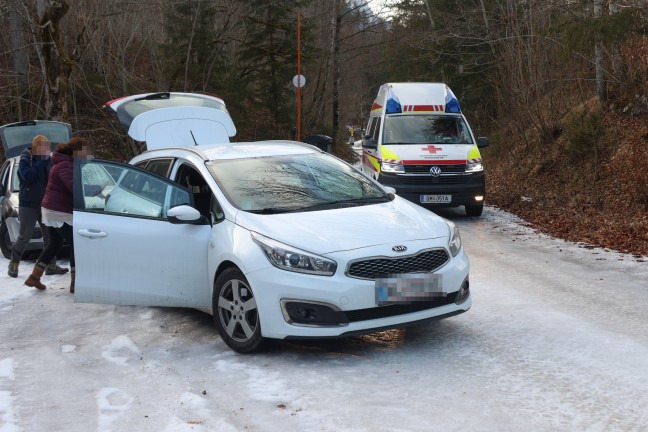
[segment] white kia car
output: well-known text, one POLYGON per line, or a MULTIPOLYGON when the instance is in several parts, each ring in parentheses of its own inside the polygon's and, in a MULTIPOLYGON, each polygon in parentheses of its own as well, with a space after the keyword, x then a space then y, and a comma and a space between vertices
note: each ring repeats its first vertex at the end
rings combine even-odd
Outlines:
POLYGON ((470 309, 469 264, 455 224, 397 196, 346 163, 310 145, 286 141, 229 143, 236 130, 220 99, 202 95, 165 93, 133 96, 106 104, 117 113, 133 139, 147 143, 148 150, 133 159, 130 165, 94 159, 80 164, 76 169, 107 172, 114 181, 96 185, 96 176, 75 175, 74 243, 77 263, 76 301, 131 305, 190 307, 210 311, 221 337, 235 351, 245 353, 258 349, 264 340, 344 337, 415 324, 460 314, 470 309), (96 197, 103 197, 103 205, 97 205, 96 197), (87 195, 94 196, 90 206, 87 195))

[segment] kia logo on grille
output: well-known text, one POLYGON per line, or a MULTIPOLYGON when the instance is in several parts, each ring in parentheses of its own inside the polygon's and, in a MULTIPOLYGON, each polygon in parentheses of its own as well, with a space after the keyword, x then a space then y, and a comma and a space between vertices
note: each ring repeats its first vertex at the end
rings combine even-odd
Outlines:
POLYGON ((407 250, 407 247, 403 245, 399 245, 392 247, 392 249, 395 252, 403 252, 407 250))
POLYGON ((438 177, 441 173, 441 168, 437 166, 433 166, 430 170, 430 172, 431 176, 436 177, 438 177))

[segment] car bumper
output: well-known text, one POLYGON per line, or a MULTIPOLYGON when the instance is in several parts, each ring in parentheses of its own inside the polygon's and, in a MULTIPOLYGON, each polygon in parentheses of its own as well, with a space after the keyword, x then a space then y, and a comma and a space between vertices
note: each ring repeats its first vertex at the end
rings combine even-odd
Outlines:
POLYGON ((453 206, 478 204, 483 201, 485 194, 485 174, 481 172, 462 179, 462 183, 436 183, 434 178, 425 176, 411 177, 408 178, 396 175, 388 175, 380 174, 378 180, 382 185, 393 187, 398 195, 407 200, 421 205, 421 195, 451 195, 451 203, 445 203, 423 204, 426 206, 453 206), (483 197, 479 202, 474 199, 478 196, 483 197), (417 182, 411 183, 415 178, 417 182))
POLYGON ((261 329, 264 337, 279 339, 326 338, 348 336, 413 325, 432 319, 438 319, 462 313, 470 309, 472 301, 468 288, 468 279, 469 265, 468 258, 462 251, 434 274, 442 276, 444 290, 447 294, 447 299, 425 303, 415 301, 408 304, 393 306, 376 306, 375 281, 351 278, 344 275, 343 269, 331 277, 309 275, 290 272, 271 267, 248 273, 246 276, 254 292, 261 319, 261 329), (313 325, 292 322, 286 311, 286 304, 291 302, 295 303, 310 302, 317 305, 325 305, 345 317, 347 322, 339 324, 313 325), (454 301, 463 286, 467 291, 463 301, 458 304, 454 301))

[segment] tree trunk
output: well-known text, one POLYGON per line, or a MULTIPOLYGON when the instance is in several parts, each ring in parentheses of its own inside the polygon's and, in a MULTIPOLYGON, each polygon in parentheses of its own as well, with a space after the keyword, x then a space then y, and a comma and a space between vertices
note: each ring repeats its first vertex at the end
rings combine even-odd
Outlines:
POLYGON ((60 22, 69 10, 69 6, 64 0, 53 0, 45 2, 41 0, 38 4, 38 30, 36 35, 36 49, 40 51, 43 61, 42 65, 45 91, 45 118, 63 121, 68 121, 69 117, 69 81, 72 69, 76 62, 67 56, 63 43, 63 37, 60 22))
POLYGON ((334 12, 335 10, 334 20, 332 46, 332 51, 333 71, 332 106, 333 110, 332 115, 332 136, 333 142, 336 144, 339 126, 339 106, 340 72, 340 32, 342 19, 341 8, 342 0, 334 0, 334 12))
MULTIPOLYGON (((607 88, 605 78, 604 60, 602 43, 598 40, 595 44, 595 75, 597 96, 599 103, 604 103, 607 98, 607 88)), ((603 10, 603 0, 594 0, 593 7, 594 18, 601 18, 603 10)))
POLYGON ((19 13, 15 10, 11 10, 8 17, 10 30, 10 40, 12 64, 16 85, 16 103, 18 114, 18 120, 23 121, 22 105, 21 101, 24 97, 27 90, 28 60, 26 49, 25 40, 23 32, 23 20, 19 13))

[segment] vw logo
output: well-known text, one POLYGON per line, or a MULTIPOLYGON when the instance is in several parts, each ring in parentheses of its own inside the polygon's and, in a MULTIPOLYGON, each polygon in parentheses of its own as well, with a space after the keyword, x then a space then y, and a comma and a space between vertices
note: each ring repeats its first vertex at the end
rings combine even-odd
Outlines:
POLYGON ((405 252, 407 249, 407 247, 403 245, 399 245, 392 247, 392 249, 395 252, 405 252))
POLYGON ((436 177, 438 177, 441 173, 441 168, 437 166, 433 166, 430 170, 430 172, 431 176, 436 177))

